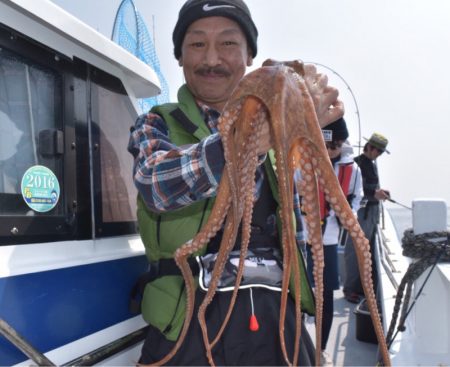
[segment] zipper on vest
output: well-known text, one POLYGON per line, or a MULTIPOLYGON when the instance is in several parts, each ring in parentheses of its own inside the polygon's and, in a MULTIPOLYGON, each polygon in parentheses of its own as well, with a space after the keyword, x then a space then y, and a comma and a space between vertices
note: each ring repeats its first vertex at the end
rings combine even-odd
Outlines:
POLYGON ((204 206, 202 215, 197 232, 198 233, 199 233, 202 227, 204 218, 206 213, 206 211, 210 198, 207 198, 205 202, 205 205, 204 206))
POLYGON ((160 231, 162 216, 160 215, 158 215, 157 222, 157 226, 156 230, 157 234, 156 232, 157 242, 158 248, 162 247, 160 245, 160 231))
POLYGON ((172 324, 177 313, 177 312, 181 299, 185 287, 185 283, 183 282, 181 287, 180 290, 177 302, 176 307, 174 311, 173 315, 170 321, 166 327, 162 332, 164 334, 166 334, 171 331, 172 327, 172 324))

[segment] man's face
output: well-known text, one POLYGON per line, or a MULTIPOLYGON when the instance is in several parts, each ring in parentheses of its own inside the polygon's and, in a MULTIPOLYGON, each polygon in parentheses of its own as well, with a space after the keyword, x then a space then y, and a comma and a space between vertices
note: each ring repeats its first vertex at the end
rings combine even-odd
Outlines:
POLYGON ((341 154, 344 141, 343 140, 340 140, 336 141, 326 142, 327 151, 330 158, 331 159, 333 159, 337 157, 341 154))
POLYGON ((376 160, 379 156, 383 154, 383 151, 370 145, 369 146, 369 152, 368 157, 372 160, 376 160))
POLYGON ((245 35, 238 24, 229 18, 214 16, 200 19, 192 23, 188 28, 182 44, 179 63, 183 70, 187 85, 196 98, 210 106, 221 111, 235 88, 245 73, 246 67, 252 64, 251 52, 248 48, 245 35))

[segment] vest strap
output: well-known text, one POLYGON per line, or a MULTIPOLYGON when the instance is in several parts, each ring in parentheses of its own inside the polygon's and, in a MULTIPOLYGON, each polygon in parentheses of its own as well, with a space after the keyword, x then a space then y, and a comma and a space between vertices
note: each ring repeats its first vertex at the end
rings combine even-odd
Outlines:
POLYGON ((353 170, 353 168, 352 163, 349 163, 340 167, 338 175, 338 179, 341 185, 344 195, 347 196, 349 195, 350 182, 353 170))
MULTIPOLYGON (((174 259, 172 258, 163 258, 158 261, 150 263, 150 275, 151 273, 150 281, 151 281, 163 276, 172 276, 176 275, 182 276, 181 272, 174 259)), ((194 276, 199 275, 199 269, 198 264, 194 256, 188 258, 188 263, 194 276)))
POLYGON ((185 130, 191 134, 194 135, 198 128, 186 115, 180 108, 177 108, 170 112, 171 116, 182 125, 185 130))
MULTIPOLYGON (((340 164, 337 177, 343 192, 347 199, 349 198, 350 184, 353 168, 352 163, 341 165, 340 164)), ((325 198, 325 194, 321 186, 319 186, 319 193, 320 213, 323 226, 324 225, 329 214, 330 207, 328 203, 325 198)))

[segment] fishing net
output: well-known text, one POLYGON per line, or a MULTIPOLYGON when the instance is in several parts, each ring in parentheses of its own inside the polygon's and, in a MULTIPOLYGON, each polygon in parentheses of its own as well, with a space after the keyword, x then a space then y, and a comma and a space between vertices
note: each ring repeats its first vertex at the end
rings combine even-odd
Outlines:
POLYGON ((161 104, 169 101, 169 90, 168 85, 161 71, 159 60, 155 50, 154 43, 142 18, 132 0, 123 0, 120 5, 117 12, 113 28, 112 36, 112 40, 147 64, 153 68, 159 79, 161 88, 161 93, 156 96, 148 98, 143 98, 139 100, 139 105, 142 113, 147 112, 152 106, 161 104))

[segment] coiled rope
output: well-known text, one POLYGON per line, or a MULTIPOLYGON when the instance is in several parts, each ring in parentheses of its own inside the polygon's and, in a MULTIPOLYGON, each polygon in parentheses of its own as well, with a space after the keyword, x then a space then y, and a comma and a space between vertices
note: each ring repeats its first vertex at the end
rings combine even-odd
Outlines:
POLYGON ((450 261, 450 250, 449 241, 450 233, 445 231, 438 231, 415 235, 412 229, 406 229, 402 241, 403 255, 418 260, 410 264, 400 284, 396 297, 393 314, 386 338, 388 348, 390 347, 398 332, 406 330, 405 322, 408 315, 422 291, 436 264, 440 261, 450 261), (414 283, 431 265, 432 267, 428 275, 416 296, 413 303, 409 307, 412 291, 412 287, 414 283), (400 318, 395 335, 393 335, 399 314, 400 312, 400 318))

